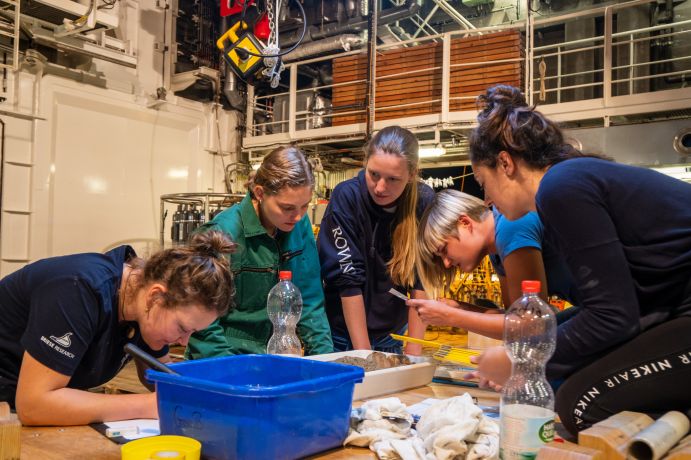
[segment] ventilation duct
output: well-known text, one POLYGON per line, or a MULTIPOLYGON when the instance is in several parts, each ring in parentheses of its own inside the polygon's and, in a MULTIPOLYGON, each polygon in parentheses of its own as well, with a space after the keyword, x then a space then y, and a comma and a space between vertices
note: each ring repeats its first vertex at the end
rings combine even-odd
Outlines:
POLYGON ((283 57, 284 62, 300 60, 310 56, 321 54, 341 49, 347 51, 352 48, 356 48, 360 46, 365 42, 364 38, 358 35, 350 34, 331 37, 317 41, 308 43, 300 47, 283 57))

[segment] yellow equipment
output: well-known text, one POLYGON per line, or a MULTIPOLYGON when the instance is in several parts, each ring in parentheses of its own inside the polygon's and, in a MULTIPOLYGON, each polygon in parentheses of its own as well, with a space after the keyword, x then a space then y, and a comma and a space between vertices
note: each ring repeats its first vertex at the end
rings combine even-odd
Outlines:
POLYGON ((443 297, 450 298, 458 301, 474 303, 476 299, 481 298, 490 300, 501 307, 502 303, 500 282, 494 276, 495 272, 488 257, 485 257, 477 268, 471 273, 464 273, 458 270, 450 284, 448 292, 441 293, 443 297))
POLYGON ((223 57, 234 70, 243 77, 246 78, 256 73, 263 65, 263 58, 249 54, 247 51, 257 54, 261 54, 264 45, 253 35, 246 23, 242 21, 238 21, 225 33, 217 40, 216 45, 222 52, 223 57))

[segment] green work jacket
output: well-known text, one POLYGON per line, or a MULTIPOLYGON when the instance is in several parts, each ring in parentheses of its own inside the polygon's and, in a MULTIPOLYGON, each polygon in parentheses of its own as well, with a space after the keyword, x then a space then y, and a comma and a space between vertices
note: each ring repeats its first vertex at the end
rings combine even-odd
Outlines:
POLYGON ((202 226, 201 230, 217 229, 226 232, 238 246, 230 258, 236 291, 232 311, 221 317, 206 329, 193 334, 189 341, 186 354, 190 359, 237 354, 264 353, 273 329, 266 310, 267 297, 270 290, 278 281, 278 270, 291 270, 292 281, 301 292, 303 303, 302 314, 297 327, 297 332, 303 343, 306 355, 329 353, 334 351, 328 321, 325 313, 319 261, 313 231, 306 214, 290 233, 278 231, 275 237, 271 237, 261 224, 248 194, 242 201, 217 215, 213 220, 202 226))

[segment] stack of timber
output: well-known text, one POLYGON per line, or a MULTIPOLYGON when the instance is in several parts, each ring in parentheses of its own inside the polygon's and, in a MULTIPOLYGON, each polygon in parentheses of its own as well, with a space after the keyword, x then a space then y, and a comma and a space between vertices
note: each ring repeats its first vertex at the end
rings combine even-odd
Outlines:
POLYGON ((691 423, 685 414, 677 411, 670 411, 655 421, 646 414, 628 411, 622 411, 578 433, 578 444, 567 442, 554 442, 547 444, 538 451, 537 460, 687 460, 691 457, 691 435, 686 436, 691 427, 691 423))
POLYGON ((8 402, 0 402, 0 460, 20 460, 20 447, 21 425, 16 414, 11 413, 8 402))
MULTIPOLYGON (((382 51, 377 54, 376 65, 377 80, 375 97, 376 119, 383 120, 430 114, 441 112, 442 78, 442 42, 382 51)), ((476 110, 475 98, 489 87, 500 83, 522 87, 523 65, 521 59, 523 55, 523 40, 520 31, 507 31, 477 36, 453 39, 451 47, 450 98, 449 111, 476 110)), ((333 59, 333 87, 332 102, 334 116, 332 120, 332 125, 343 125, 365 121, 367 85, 367 53, 333 59), (360 109, 361 113, 339 114, 360 109)))

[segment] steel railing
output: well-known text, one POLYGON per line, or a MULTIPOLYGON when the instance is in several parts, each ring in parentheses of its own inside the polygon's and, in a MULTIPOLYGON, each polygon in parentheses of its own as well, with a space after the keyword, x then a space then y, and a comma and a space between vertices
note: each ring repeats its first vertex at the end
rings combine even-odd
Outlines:
MULTIPOLYGON (((472 101, 476 96, 460 96, 451 94, 452 71, 471 66, 488 66, 518 62, 524 64, 523 89, 530 103, 539 102, 559 113, 564 102, 576 103, 578 108, 594 106, 587 116, 605 116, 609 107, 627 105, 614 101, 613 97, 638 95, 669 89, 652 85, 642 89, 636 87, 637 82, 650 82, 671 77, 683 77, 691 73, 690 55, 674 56, 652 60, 637 51, 637 47, 646 46, 656 40, 675 40, 691 32, 691 19, 635 29, 614 31, 616 14, 628 8, 636 8, 648 4, 652 0, 637 0, 629 2, 546 18, 529 17, 509 25, 456 31, 424 36, 377 46, 379 51, 440 41, 443 62, 417 69, 377 76, 376 83, 391 79, 433 73, 441 73, 441 87, 424 100, 409 102, 403 93, 400 103, 385 105, 375 100, 374 110, 375 118, 393 110, 432 105, 434 113, 385 122, 406 125, 460 125, 472 123, 476 115, 474 111, 450 111, 451 101, 472 101), (523 58, 457 63, 451 62, 451 43, 454 38, 517 28, 526 38, 523 58), (536 46, 534 37, 543 27, 602 17, 605 31, 598 35, 536 46), (579 58, 588 60, 591 68, 577 68, 573 62, 579 58), (539 70, 542 59, 548 64, 542 76, 539 70), (539 91, 544 84, 544 92, 539 91)), ((283 79, 288 81, 284 91, 257 96, 252 85, 248 91, 246 147, 258 147, 278 142, 355 135, 364 131, 364 121, 334 126, 333 120, 337 117, 363 118, 368 109, 364 105, 367 81, 356 75, 350 80, 316 86, 298 85, 300 67, 328 62, 334 59, 358 54, 365 51, 356 50, 287 64, 283 79), (362 103, 341 107, 324 107, 316 111, 304 105, 308 99, 349 86, 362 92, 362 103), (275 110, 278 100, 282 113, 275 110)), ((664 102, 666 97, 655 95, 655 101, 664 102)), ((684 93, 691 103, 691 89, 689 94, 684 93)), ((676 92, 669 100, 680 97, 676 92)), ((631 104, 629 110, 639 110, 631 104)), ((586 116, 578 112, 574 117, 586 116)))

